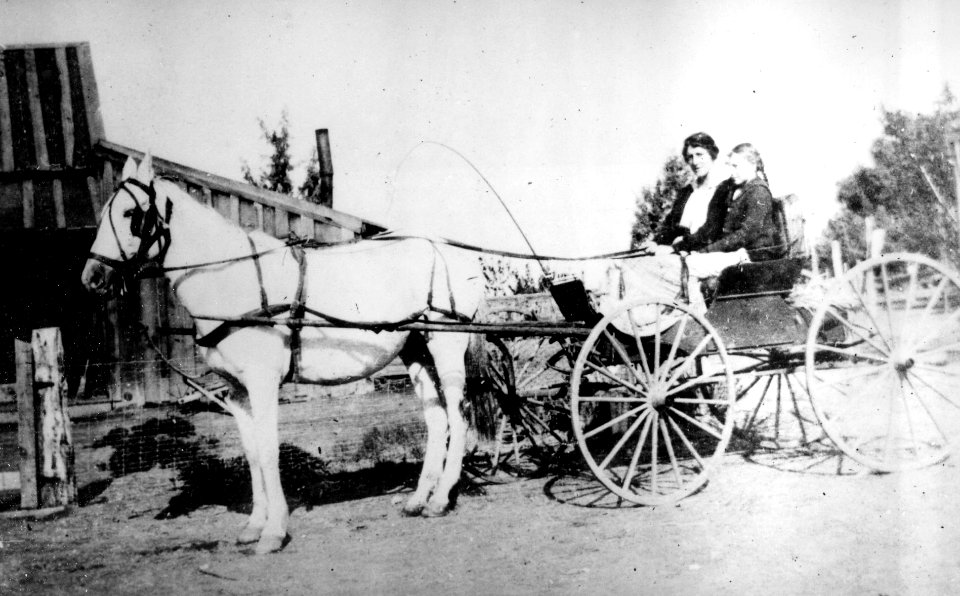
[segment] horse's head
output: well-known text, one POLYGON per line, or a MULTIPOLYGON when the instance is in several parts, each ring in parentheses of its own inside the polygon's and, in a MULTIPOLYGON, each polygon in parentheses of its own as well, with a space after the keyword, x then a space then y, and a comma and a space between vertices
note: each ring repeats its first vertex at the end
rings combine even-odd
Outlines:
POLYGON ((155 174, 149 152, 139 165, 129 157, 123 169, 120 185, 103 209, 97 234, 81 277, 81 281, 87 289, 101 295, 108 291, 117 271, 124 277, 135 276, 150 261, 162 262, 170 241, 168 226, 172 210, 172 204, 167 196, 158 196, 154 181, 155 174))

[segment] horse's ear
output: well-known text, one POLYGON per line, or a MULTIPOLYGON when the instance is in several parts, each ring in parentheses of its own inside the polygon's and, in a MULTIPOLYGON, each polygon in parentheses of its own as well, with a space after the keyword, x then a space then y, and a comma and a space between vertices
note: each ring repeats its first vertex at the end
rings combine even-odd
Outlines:
POLYGON ((147 151, 137 170, 137 179, 146 184, 153 180, 155 174, 152 161, 152 156, 149 150, 147 151))
POLYGON ((132 157, 128 157, 124 165, 121 176, 121 181, 129 179, 137 175, 138 164, 132 157))

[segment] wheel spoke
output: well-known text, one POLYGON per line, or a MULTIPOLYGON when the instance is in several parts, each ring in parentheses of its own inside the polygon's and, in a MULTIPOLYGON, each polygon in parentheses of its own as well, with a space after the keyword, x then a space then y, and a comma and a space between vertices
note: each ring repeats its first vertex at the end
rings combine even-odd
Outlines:
POLYGON ((926 413, 931 422, 946 445, 950 446, 950 439, 941 427, 937 418, 932 411, 921 394, 913 384, 908 375, 905 380, 906 380, 921 406, 926 413))
POLYGON ((674 478, 678 488, 682 486, 683 483, 681 478, 679 464, 675 454, 666 424, 662 417, 659 420, 661 435, 663 436, 665 445, 672 468, 674 478))
POLYGON ((824 369, 820 369, 819 371, 815 371, 815 376, 816 380, 827 385, 831 385, 843 382, 849 382, 853 380, 891 370, 885 363, 881 364, 875 364, 869 368, 864 366, 861 370, 855 370, 851 367, 824 369), (829 372, 835 371, 843 371, 844 377, 831 382, 824 380, 821 376, 816 373, 829 372))
POLYGON ((754 375, 750 383, 744 389, 738 390, 736 396, 735 401, 738 401, 744 397, 761 379, 761 377, 757 375, 754 375))
MULTIPOLYGON (((858 325, 855 325, 834 308, 828 305, 826 312, 830 314, 838 321, 863 341, 872 347, 879 353, 885 355, 889 355, 890 349, 879 345, 870 338, 878 334, 858 325)), ((877 330, 877 327, 872 328, 877 330)))
MULTIPOLYGON (((759 411, 765 400, 773 380, 772 376, 769 376, 765 386, 756 406, 754 408, 743 430, 748 431, 752 428, 759 411)), ((757 380, 759 382, 759 376, 757 380)))
POLYGON ((609 332, 611 331, 604 329, 604 335, 610 343, 622 361, 622 365, 626 367, 639 385, 643 386, 646 384, 644 379, 642 379, 635 369, 634 369, 629 357, 621 343, 609 332))
MULTIPOLYGON (((628 440, 644 421, 650 418, 653 410, 648 409, 639 416, 623 434, 604 459, 599 465, 600 469, 605 469, 619 452, 628 440)), ((604 425, 608 428, 613 425, 604 425)), ((587 438, 585 433, 585 438, 587 438)))
POLYGON ((893 449, 894 443, 894 427, 896 418, 894 411, 895 401, 888 396, 887 402, 889 406, 888 411, 888 418, 886 439, 884 447, 884 457, 883 462, 888 463, 888 465, 892 464, 893 449))
POLYGON ((584 364, 593 371, 603 376, 627 389, 628 389, 637 394, 646 394, 646 388, 634 385, 608 372, 603 368, 588 361, 584 364))
MULTIPOLYGON (((713 384, 719 382, 719 378, 711 375, 702 375, 700 376, 691 378, 682 384, 674 387, 665 394, 667 397, 687 390, 692 387, 713 384)), ((703 403, 701 402, 685 402, 688 403, 703 403)), ((713 404, 717 402, 709 402, 713 404)))
POLYGON ((658 494, 658 453, 658 429, 656 413, 655 413, 653 418, 654 422, 652 426, 651 447, 652 454, 651 459, 651 471, 650 469, 651 486, 650 490, 654 495, 658 494))
POLYGON ((676 383, 680 376, 686 372, 686 369, 694 363, 699 355, 706 347, 709 343, 713 342, 713 338, 709 334, 699 342, 697 346, 684 360, 681 366, 677 367, 672 373, 666 384, 671 387, 674 383, 676 383))
POLYGON ((621 396, 580 396, 578 401, 583 402, 610 403, 647 403, 646 399, 634 397, 621 396))
POLYGON ((558 435, 545 421, 528 407, 524 406, 521 409, 521 413, 526 416, 534 422, 536 422, 541 428, 552 436, 561 444, 566 442, 563 438, 558 435))
POLYGON ((548 372, 551 372, 550 369, 545 368, 541 368, 538 372, 531 376, 527 377, 522 377, 518 374, 517 379, 523 379, 522 385, 520 382, 517 383, 518 387, 518 394, 521 387, 525 388, 533 384, 535 381, 548 372))
POLYGON ((654 350, 654 374, 658 373, 661 351, 661 334, 660 321, 661 309, 658 307, 655 321, 654 350))
POLYGON ((911 372, 912 376, 914 377, 921 383, 939 396, 946 402, 955 408, 960 410, 960 404, 957 403, 952 399, 935 387, 929 383, 923 378, 915 373, 916 372, 911 372))
MULTIPOLYGON (((916 331, 924 329, 928 319, 943 295, 947 285, 951 282, 950 278, 944 275, 939 282, 933 294, 929 299, 917 324, 913 327, 914 331, 911 335, 909 345, 913 346, 919 344, 916 340, 916 331)), ((946 309, 946 300, 944 300, 944 305, 946 309)))
POLYGON ((606 422, 599 426, 584 432, 583 435, 585 439, 590 438, 601 432, 638 413, 641 412, 641 413, 634 425, 649 415, 651 408, 644 404, 616 417, 606 422))
POLYGON ((655 362, 657 369, 655 375, 655 380, 662 381, 664 377, 664 371, 668 371, 672 368, 675 357, 684 332, 685 332, 687 323, 691 318, 689 313, 684 313, 684 316, 681 318, 678 330, 673 339, 667 358, 663 363, 655 362))
POLYGON ((630 483, 635 475, 640 456, 648 433, 653 420, 653 416, 647 418, 637 442, 621 487, 624 491, 628 490, 630 483))
MULTIPOLYGON (((848 279, 847 282, 857 299, 860 303, 871 322, 874 329, 878 330, 882 328, 877 321, 873 311, 866 303, 863 296, 854 286, 851 280, 848 279)), ((883 351, 888 352, 892 351, 892 346, 890 346, 884 337, 880 334, 880 339, 886 347, 886 350, 880 350, 883 351)))
POLYGON ((907 295, 905 299, 905 313, 900 328, 900 336, 905 344, 910 343, 907 341, 908 335, 908 330, 909 314, 913 308, 916 296, 918 272, 918 264, 915 262, 909 262, 908 267, 909 277, 907 295))
POLYGON ((718 440, 722 440, 722 435, 714 429, 707 426, 698 420, 675 408, 671 407, 669 409, 671 413, 679 416, 703 431, 709 434, 718 440))
POLYGON ((893 316, 891 311, 893 302, 890 291, 889 280, 886 264, 882 264, 880 267, 881 271, 881 281, 884 293, 884 303, 889 329, 891 334, 894 334, 893 316))
POLYGON ((681 440, 690 454, 697 462, 701 470, 706 468, 706 465, 699 453, 686 435, 679 426, 679 425, 672 417, 668 417, 668 421, 676 434, 680 437, 681 440))
POLYGON ((788 374, 785 378, 785 383, 787 386, 794 408, 795 417, 796 417, 801 435, 801 440, 803 444, 807 444, 807 438, 806 429, 804 424, 805 420, 801 413, 798 399, 788 374))
MULTIPOLYGON (((858 390, 857 395, 872 395, 868 388, 872 390, 874 385, 879 385, 889 374, 894 374, 892 369, 884 367, 879 369, 877 378, 868 381, 869 385, 858 390)), ((849 383, 851 379, 856 377, 849 376, 842 379, 839 379, 833 383, 828 383, 819 378, 822 384, 840 393, 850 400, 856 397, 852 396, 844 390, 835 385, 842 383, 849 383)), ((857 375, 860 376, 867 376, 865 375, 857 375)))
POLYGON ((903 408, 909 434, 911 445, 913 445, 917 455, 919 455, 918 443, 916 437, 915 427, 913 421, 913 417, 910 411, 910 406, 909 401, 905 393, 904 380, 902 376, 899 376, 898 381, 899 395, 903 408))
POLYGON ((886 354, 879 356, 857 352, 850 352, 844 349, 817 343, 815 346, 819 351, 838 354, 855 360, 858 359, 867 359, 882 363, 888 362, 889 358, 886 354))
MULTIPOLYGON (((648 364, 646 360, 646 354, 643 348, 641 340, 641 335, 638 330, 635 322, 631 313, 628 310, 627 317, 630 323, 631 329, 639 355, 639 357, 645 377, 649 379, 651 376, 651 372, 648 364)), ((658 315, 657 322, 659 322, 659 309, 657 309, 658 315)))

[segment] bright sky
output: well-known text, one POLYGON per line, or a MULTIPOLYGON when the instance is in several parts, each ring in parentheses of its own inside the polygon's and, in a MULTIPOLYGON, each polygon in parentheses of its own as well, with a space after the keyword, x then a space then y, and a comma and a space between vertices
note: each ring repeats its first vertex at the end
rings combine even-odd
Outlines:
POLYGON ((663 162, 691 132, 708 131, 725 151, 746 140, 761 150, 775 194, 799 193, 815 226, 822 225, 835 208, 836 183, 860 164, 869 164, 869 144, 879 133, 879 106, 929 112, 946 82, 960 94, 960 4, 946 0, 645 1, 471 1, 349 2, 0 0, 0 44, 90 41, 108 140, 195 167, 238 179, 244 159, 255 165, 266 152, 256 119, 275 125, 282 110, 289 111, 294 157, 305 164, 314 146, 314 128, 330 128, 335 175, 335 208, 390 225, 418 220, 430 232, 498 248, 520 248, 519 236, 476 173, 451 152, 422 141, 443 142, 468 158, 510 207, 539 252, 582 256, 626 247, 636 194, 655 181, 663 162))

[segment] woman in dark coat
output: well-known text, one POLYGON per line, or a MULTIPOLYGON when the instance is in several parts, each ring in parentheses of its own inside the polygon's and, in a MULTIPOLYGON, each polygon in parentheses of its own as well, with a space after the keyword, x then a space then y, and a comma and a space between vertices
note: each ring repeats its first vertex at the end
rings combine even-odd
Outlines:
POLYGON ((729 161, 731 172, 730 180, 735 187, 729 201, 719 236, 701 248, 701 252, 730 252, 746 248, 752 262, 781 258, 787 248, 782 245, 774 215, 773 199, 767 183, 762 160, 756 149, 750 143, 743 143, 734 148, 730 154, 729 161))
POLYGON ((720 236, 732 187, 729 181, 719 178, 716 171, 711 172, 719 151, 713 139, 708 134, 701 132, 689 136, 684 142, 682 153, 695 178, 680 191, 672 207, 654 237, 654 242, 659 245, 671 246, 676 250, 694 251, 699 250, 720 236))

